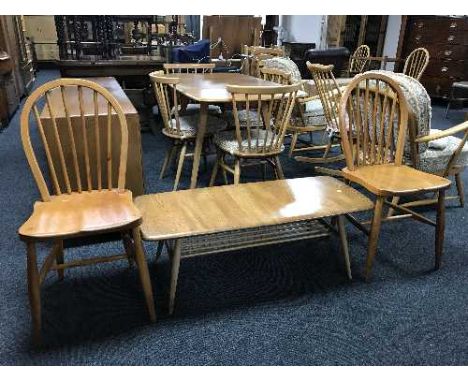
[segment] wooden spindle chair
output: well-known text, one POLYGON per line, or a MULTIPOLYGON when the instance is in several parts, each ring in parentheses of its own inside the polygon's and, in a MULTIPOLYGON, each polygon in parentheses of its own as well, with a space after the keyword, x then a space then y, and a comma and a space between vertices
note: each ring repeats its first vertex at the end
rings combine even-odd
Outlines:
MULTIPOLYGON (((338 115, 338 105, 342 92, 333 74, 333 65, 312 64, 308 61, 306 64, 313 78, 314 82, 324 113, 326 125, 309 126, 305 131, 317 132, 322 131, 323 137, 327 140, 325 144, 319 145, 312 144, 300 149, 300 151, 311 150, 324 152, 320 157, 315 157, 295 156, 295 159, 302 162, 311 163, 315 165, 322 164, 328 164, 343 161, 344 157, 343 152, 333 153, 332 149, 336 147, 340 148, 339 138, 338 115)), ((341 174, 340 171, 324 167, 315 166, 315 171, 336 176, 341 174)), ((294 151, 298 136, 302 131, 297 131, 293 136, 291 144, 292 151, 294 151)))
POLYGON ((282 85, 287 85, 291 84, 291 74, 288 72, 283 71, 279 69, 265 67, 261 67, 260 69, 260 73, 262 78, 267 81, 275 82, 282 85))
POLYGON ((392 218, 382 218, 384 205, 409 214, 416 220, 436 227, 435 244, 435 259, 436 269, 440 266, 443 248, 445 217, 444 192, 450 185, 450 181, 442 177, 425 173, 403 164, 403 158, 408 120, 408 109, 401 87, 387 75, 369 72, 355 77, 344 91, 339 104, 339 124, 342 146, 345 156, 346 166, 342 171, 345 178, 362 186, 376 196, 370 232, 353 217, 349 219, 369 235, 366 269, 366 279, 369 279, 373 260, 376 254, 381 222, 392 218), (436 222, 407 208, 398 206, 387 200, 397 196, 411 196, 429 192, 439 192, 436 222))
POLYGON ((189 73, 213 73, 213 69, 215 68, 215 63, 166 63, 162 65, 167 75, 168 74, 189 73))
POLYGON ((87 80, 69 78, 51 81, 37 88, 26 100, 21 116, 21 137, 26 157, 39 190, 42 201, 35 202, 33 213, 19 229, 20 238, 27 244, 27 265, 29 297, 32 316, 34 341, 40 343, 41 321, 41 306, 40 287, 50 269, 57 271, 59 279, 63 279, 66 268, 125 259, 131 264, 136 261, 151 321, 156 319, 151 283, 140 235, 141 213, 133 204, 131 191, 125 189, 128 141, 127 124, 123 110, 112 94, 102 86, 87 80), (117 233, 122 233, 125 254, 64 262, 64 240, 80 237, 117 233), (47 241, 54 243, 51 253, 46 258, 42 267, 38 269, 36 250, 36 242, 47 241), (94 114, 84 115, 84 103, 93 105, 94 114), (40 150, 41 142, 46 161, 39 161, 36 155, 40 150), (31 130, 37 130, 39 143, 31 139, 31 130), (66 123, 61 124, 56 120, 57 116, 65 116, 66 123), (48 182, 44 174, 43 167, 48 169, 48 182), (47 116, 47 125, 40 114, 47 116), (119 147, 119 153, 114 153, 115 147, 119 147), (120 146, 111 143, 117 141, 120 146))
POLYGON ((414 78, 419 81, 425 70, 429 62, 430 56, 428 50, 425 48, 417 48, 410 53, 406 59, 402 73, 414 78))
POLYGON ((278 179, 285 178, 278 155, 284 150, 283 141, 300 84, 274 87, 266 87, 260 86, 246 87, 231 85, 227 87, 232 97, 232 104, 236 130, 223 132, 214 135, 214 142, 217 148, 217 159, 210 182, 211 187, 214 183, 220 167, 227 184, 226 171, 234 175, 234 184, 240 183, 241 163, 254 160, 269 163, 273 168, 278 179), (253 126, 248 119, 247 124, 244 128, 239 121, 239 112, 244 111, 248 112, 252 107, 256 107, 258 120, 253 126), (229 166, 226 162, 226 156, 232 156, 234 160, 234 167, 229 166))
MULTIPOLYGON (((179 149, 179 157, 177 163, 177 170, 173 190, 177 190, 182 172, 184 162, 186 157, 193 157, 193 153, 188 153, 187 150, 189 143, 193 144, 196 138, 199 120, 196 116, 189 115, 181 117, 179 108, 180 106, 177 90, 177 85, 180 81, 179 78, 171 77, 166 76, 163 71, 157 71, 149 74, 152 83, 159 109, 163 122, 163 134, 172 140, 172 145, 168 150, 166 154, 160 174, 160 180, 164 177, 167 168, 175 154, 179 149)), ((227 123, 219 118, 208 115, 207 122, 207 129, 205 137, 211 137, 215 131, 224 129, 227 123)))
POLYGON ((353 54, 350 58, 349 63, 348 76, 351 77, 364 71, 368 62, 368 58, 370 57, 370 50, 369 46, 365 45, 360 45, 353 54))

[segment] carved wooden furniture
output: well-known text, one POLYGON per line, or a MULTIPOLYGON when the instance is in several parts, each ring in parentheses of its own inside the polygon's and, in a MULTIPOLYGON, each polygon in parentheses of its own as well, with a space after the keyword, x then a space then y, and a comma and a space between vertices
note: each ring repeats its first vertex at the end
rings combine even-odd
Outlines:
MULTIPOLYGON (((144 194, 144 183, 141 146, 141 138, 139 116, 136 110, 115 79, 111 77, 98 77, 87 79, 103 87, 116 98, 125 114, 128 128, 128 155, 126 177, 126 187, 136 196, 144 194)), ((59 88, 51 89, 49 98, 55 114, 55 121, 60 131, 67 129, 68 118, 70 118, 73 128, 78 129, 82 122, 82 114, 88 124, 95 116, 93 93, 83 87, 83 101, 79 102, 79 95, 76 87, 66 87, 64 91, 65 101, 68 107, 69 115, 65 113, 63 98, 59 88)), ((54 138, 54 121, 47 107, 41 111, 40 117, 45 130, 45 134, 48 140, 54 138)), ((71 158, 73 154, 71 150, 72 146, 69 135, 65 134, 62 138, 64 154, 66 158, 71 158)), ((98 97, 100 123, 105 123, 107 113, 103 99, 98 97)), ((60 160, 60 154, 56 146, 51 148, 51 154, 54 160, 60 160)), ((85 148, 82 143, 76 146, 78 157, 84 154, 85 148)), ((116 120, 112 119, 112 127, 119 135, 120 128, 116 120)), ((65 183, 63 178, 58 179, 60 186, 64 189, 65 183)), ((118 156, 118 151, 114 150, 112 159, 116 160, 118 156)), ((92 166, 91 171, 93 177, 96 176, 96 168, 92 166)), ((103 165, 108 161, 104 156, 100 159, 103 165)), ((75 174, 70 173, 73 183, 75 174)), ((119 146, 118 141, 111 144, 119 146)))
POLYGON ((402 16, 402 23, 397 54, 398 57, 407 57, 415 48, 424 47, 429 51, 431 59, 420 81, 425 87, 431 97, 449 98, 452 84, 456 82, 468 80, 467 62, 468 52, 468 16, 428 16, 414 15, 412 16, 402 16))
POLYGON ((452 87, 447 105, 445 116, 447 118, 450 107, 453 101, 458 101, 463 102, 468 100, 468 81, 462 81, 458 82, 453 82, 452 87))
POLYGON ((136 198, 135 203, 143 214, 142 235, 144 240, 159 241, 160 245, 165 241, 172 263, 170 291, 169 313, 173 312, 181 258, 240 249, 327 236, 336 229, 324 219, 336 218, 341 245, 341 252, 344 257, 348 277, 352 278, 343 215, 349 213, 372 209, 372 202, 357 191, 331 177, 314 177, 241 184, 147 195, 136 198))
POLYGON ((406 59, 404 64, 403 73, 418 80, 419 81, 425 70, 429 62, 429 58, 430 58, 428 50, 424 48, 417 48, 410 53, 406 59))
POLYGON ((440 267, 443 248, 445 217, 444 191, 450 186, 450 181, 441 177, 419 171, 402 164, 408 119, 407 105, 402 90, 396 82, 384 74, 370 72, 356 76, 343 93, 339 106, 339 125, 342 145, 347 165, 342 171, 345 178, 362 186, 377 197, 369 235, 368 252, 366 266, 366 279, 369 279, 373 260, 376 255, 381 222, 395 218, 394 216, 382 219, 384 205, 409 214, 416 220, 434 226, 436 230, 435 241, 435 260, 436 268, 440 267), (439 192, 436 223, 418 213, 387 201, 388 197, 416 195, 430 192, 439 192))
POLYGON ((351 57, 350 56, 348 71, 348 77, 351 77, 364 71, 368 62, 368 59, 370 55, 370 50, 369 46, 365 45, 360 45, 355 51, 351 57))
MULTIPOLYGON (((323 151, 322 157, 314 157, 295 156, 297 161, 315 164, 325 164, 343 161, 344 157, 343 152, 336 153, 332 153, 332 148, 340 146, 339 140, 338 115, 338 106, 342 92, 333 74, 333 65, 328 65, 312 64, 307 61, 307 66, 314 80, 314 84, 320 99, 324 112, 326 122, 326 126, 316 126, 314 131, 326 130, 323 135, 328 140, 322 145, 312 145, 308 147, 300 149, 301 151, 306 150, 318 150, 323 151)), ((326 173, 332 175, 338 175, 339 171, 323 167, 314 166, 315 171, 326 173)), ((297 138, 297 133, 294 134, 291 146, 291 151, 293 151, 297 138)))
POLYGON ((230 85, 226 88, 231 94, 236 130, 222 132, 214 134, 214 140, 217 150, 217 160, 213 169, 210 186, 214 184, 218 170, 221 168, 226 181, 226 171, 234 175, 234 184, 240 183, 241 169, 242 162, 263 160, 270 164, 273 168, 278 179, 285 178, 278 155, 284 150, 283 142, 300 83, 292 85, 259 87, 230 85), (257 109, 257 123, 252 127, 249 117, 244 128, 239 122, 239 112, 244 111, 248 116, 250 109, 257 109), (233 167, 229 166, 226 160, 227 155, 233 157, 234 163, 233 167))
POLYGON ((128 146, 127 122, 124 111, 116 99, 108 90, 94 82, 78 79, 59 79, 45 84, 36 89, 26 101, 21 117, 21 137, 26 156, 39 190, 42 201, 35 202, 33 214, 19 229, 19 235, 27 244, 28 291, 32 314, 34 339, 40 342, 41 313, 40 286, 50 269, 55 269, 62 280, 66 268, 125 259, 137 263, 149 314, 152 321, 156 320, 151 284, 140 235, 141 214, 133 204, 131 191, 125 189, 128 146), (112 232, 121 232, 124 240, 125 254, 112 256, 64 262, 63 240, 76 237, 93 236, 112 232), (31 130, 37 128, 45 154, 52 190, 47 185, 31 139, 31 130), (47 241, 54 243, 53 249, 39 270, 37 266, 36 242, 47 241), (81 117, 79 126, 72 124, 71 115, 73 109, 66 94, 70 87, 77 95, 81 117), (66 127, 59 127, 55 118, 58 111, 57 104, 51 101, 52 91, 60 94, 63 101, 62 107, 67 121, 66 127), (52 121, 53 139, 47 139, 38 104, 44 102, 52 121), (90 102, 94 109, 93 118, 87 118, 83 111, 85 102, 90 102), (64 150, 65 144, 62 138, 67 135, 71 146, 69 156, 64 150), (55 148, 59 153, 58 161, 50 152, 55 148), (92 95, 85 101, 85 91, 92 95), (78 149, 83 144, 84 152, 78 149), (106 158, 104 165, 100 158, 106 158), (34 116, 34 125, 30 120, 34 116), (119 141, 115 146, 112 141, 119 141))
POLYGON ((208 104, 227 104, 232 102, 231 95, 226 88, 228 85, 251 86, 277 86, 277 84, 260 79, 236 73, 216 73, 208 74, 181 73, 166 75, 168 77, 180 78, 180 82, 176 85, 179 93, 190 99, 200 103, 200 112, 199 117, 200 119, 195 144, 191 181, 191 188, 195 188, 197 184, 199 166, 203 143, 206 131, 208 111, 208 104))
MULTIPOLYGON (((187 152, 188 144, 195 141, 197 134, 198 115, 180 116, 177 86, 180 82, 179 78, 166 76, 162 71, 150 73, 150 77, 152 82, 159 108, 163 121, 163 134, 171 139, 173 143, 167 152, 160 174, 160 179, 162 178, 175 153, 179 150, 179 158, 177 164, 177 170, 173 190, 177 190, 185 158, 194 154, 187 152)), ((206 131, 205 135, 212 134, 216 131, 224 128, 226 124, 223 120, 209 115, 206 121, 206 131)))

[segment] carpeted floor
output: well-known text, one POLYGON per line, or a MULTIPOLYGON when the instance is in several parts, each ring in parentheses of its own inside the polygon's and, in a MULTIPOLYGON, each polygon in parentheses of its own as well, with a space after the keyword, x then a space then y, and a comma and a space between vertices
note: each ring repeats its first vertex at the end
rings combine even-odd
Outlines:
MULTIPOLYGON (((447 207, 445 253, 442 269, 433 272, 433 229, 410 220, 384 225, 371 283, 365 283, 362 278, 366 246, 366 238, 353 227, 348 227, 354 281, 348 282, 339 256, 337 240, 331 239, 255 249, 183 260, 181 265, 176 311, 173 317, 166 316, 169 270, 166 254, 155 264, 155 245, 146 245, 159 318, 157 324, 149 325, 136 271, 123 262, 68 270, 64 282, 58 282, 55 274, 50 274, 42 288, 44 349, 37 351, 30 344, 30 320, 27 293, 25 247, 16 234, 17 229, 28 216, 38 193, 24 156, 20 140, 18 112, 8 128, 0 133, 0 209, 2 213, 0 237, 0 365, 355 365, 468 365, 468 208, 447 207)), ((162 136, 142 133, 146 192, 160 192, 171 189, 173 177, 157 180, 167 142, 162 136)), ((65 255, 69 258, 120 252, 121 242, 70 249, 65 255)), ((434 106, 433 127, 443 129, 463 121, 463 111, 453 109, 448 120, 444 118, 444 105, 434 106)), ((282 157, 286 177, 312 176, 310 166, 282 157)), ((40 71, 37 85, 58 76, 56 71, 40 71)), ((190 169, 186 166, 181 187, 188 187, 190 169)), ((252 170, 244 180, 256 180, 260 172, 252 170)), ((206 182, 210 172, 201 175, 201 182, 206 182)), ((468 186, 468 171, 463 177, 468 186)), ((427 215, 434 217, 434 211, 429 210, 427 215)))

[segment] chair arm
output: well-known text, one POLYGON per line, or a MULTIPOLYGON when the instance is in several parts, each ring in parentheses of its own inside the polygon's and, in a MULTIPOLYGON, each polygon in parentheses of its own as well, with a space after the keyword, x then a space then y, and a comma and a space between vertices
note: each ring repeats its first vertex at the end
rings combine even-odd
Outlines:
POLYGON ((307 102, 310 101, 314 100, 319 99, 319 96, 317 95, 313 96, 303 97, 297 97, 296 100, 297 102, 302 104, 307 102))
POLYGON ((461 132, 468 132, 468 121, 466 121, 458 125, 452 127, 448 129, 415 139, 416 144, 417 143, 424 143, 454 135, 461 132))

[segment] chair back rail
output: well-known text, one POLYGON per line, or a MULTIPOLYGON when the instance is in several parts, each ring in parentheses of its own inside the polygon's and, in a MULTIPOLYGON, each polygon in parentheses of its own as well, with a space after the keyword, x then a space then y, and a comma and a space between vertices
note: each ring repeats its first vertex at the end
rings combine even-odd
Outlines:
POLYGON ((180 124, 179 111, 179 106, 177 90, 177 85, 180 81, 180 78, 168 77, 166 76, 163 71, 157 71, 149 74, 152 83, 161 116, 162 116, 164 127, 171 133, 175 135, 182 135, 182 132, 180 124))
POLYGON ((307 67, 311 73, 315 86, 323 107, 324 113, 328 126, 332 129, 338 131, 339 127, 338 106, 342 93, 333 73, 334 65, 329 65, 313 64, 309 62, 306 62, 307 67))
POLYGON ((362 73, 364 70, 370 56, 370 50, 369 46, 365 45, 360 45, 353 54, 350 58, 349 65, 349 71, 350 75, 353 74, 362 73))
POLYGON ((408 119, 408 108, 402 90, 396 82, 386 75, 369 72, 357 76, 347 87, 342 95, 339 107, 339 124, 343 150, 345 155, 347 167, 351 171, 360 166, 389 163, 402 164, 408 119))
POLYGON ((278 69, 274 68, 262 67, 260 67, 260 72, 263 79, 268 81, 275 82, 282 85, 287 85, 291 84, 291 73, 278 69))
POLYGON ((213 69, 215 68, 215 63, 166 63, 162 65, 164 69, 167 74, 180 73, 213 73, 213 69))
POLYGON ((411 52, 405 60, 405 64, 403 69, 403 73, 418 80, 419 81, 427 66, 428 65, 430 56, 428 50, 425 48, 417 48, 411 52))
POLYGON ((281 151, 282 144, 294 104, 295 98, 300 87, 300 84, 272 87, 261 86, 247 87, 230 85, 226 88, 232 94, 232 102, 236 131, 236 135, 238 146, 238 151, 247 155, 251 154, 255 155, 260 154, 264 155, 275 154, 281 151), (252 110, 256 110, 257 123, 253 124, 249 117, 246 120, 246 125, 243 129, 240 124, 239 112, 243 111, 249 116, 252 110))
POLYGON ((125 184, 128 144, 128 135, 127 124, 124 112, 117 100, 106 88, 89 80, 69 78, 64 78, 49 82, 37 88, 26 100, 21 116, 21 139, 26 156, 43 201, 49 201, 52 194, 57 194, 77 192, 117 188, 125 190, 125 184), (35 152, 31 138, 32 128, 37 128, 44 151, 53 192, 50 191, 35 152), (113 163, 112 142, 120 138, 118 163, 113 163), (120 132, 116 130, 112 122, 117 118, 120 132), (66 125, 58 123, 58 117, 65 117, 66 125), (85 112, 85 102, 92 113, 85 112), (84 150, 78 150, 79 145, 84 150))

